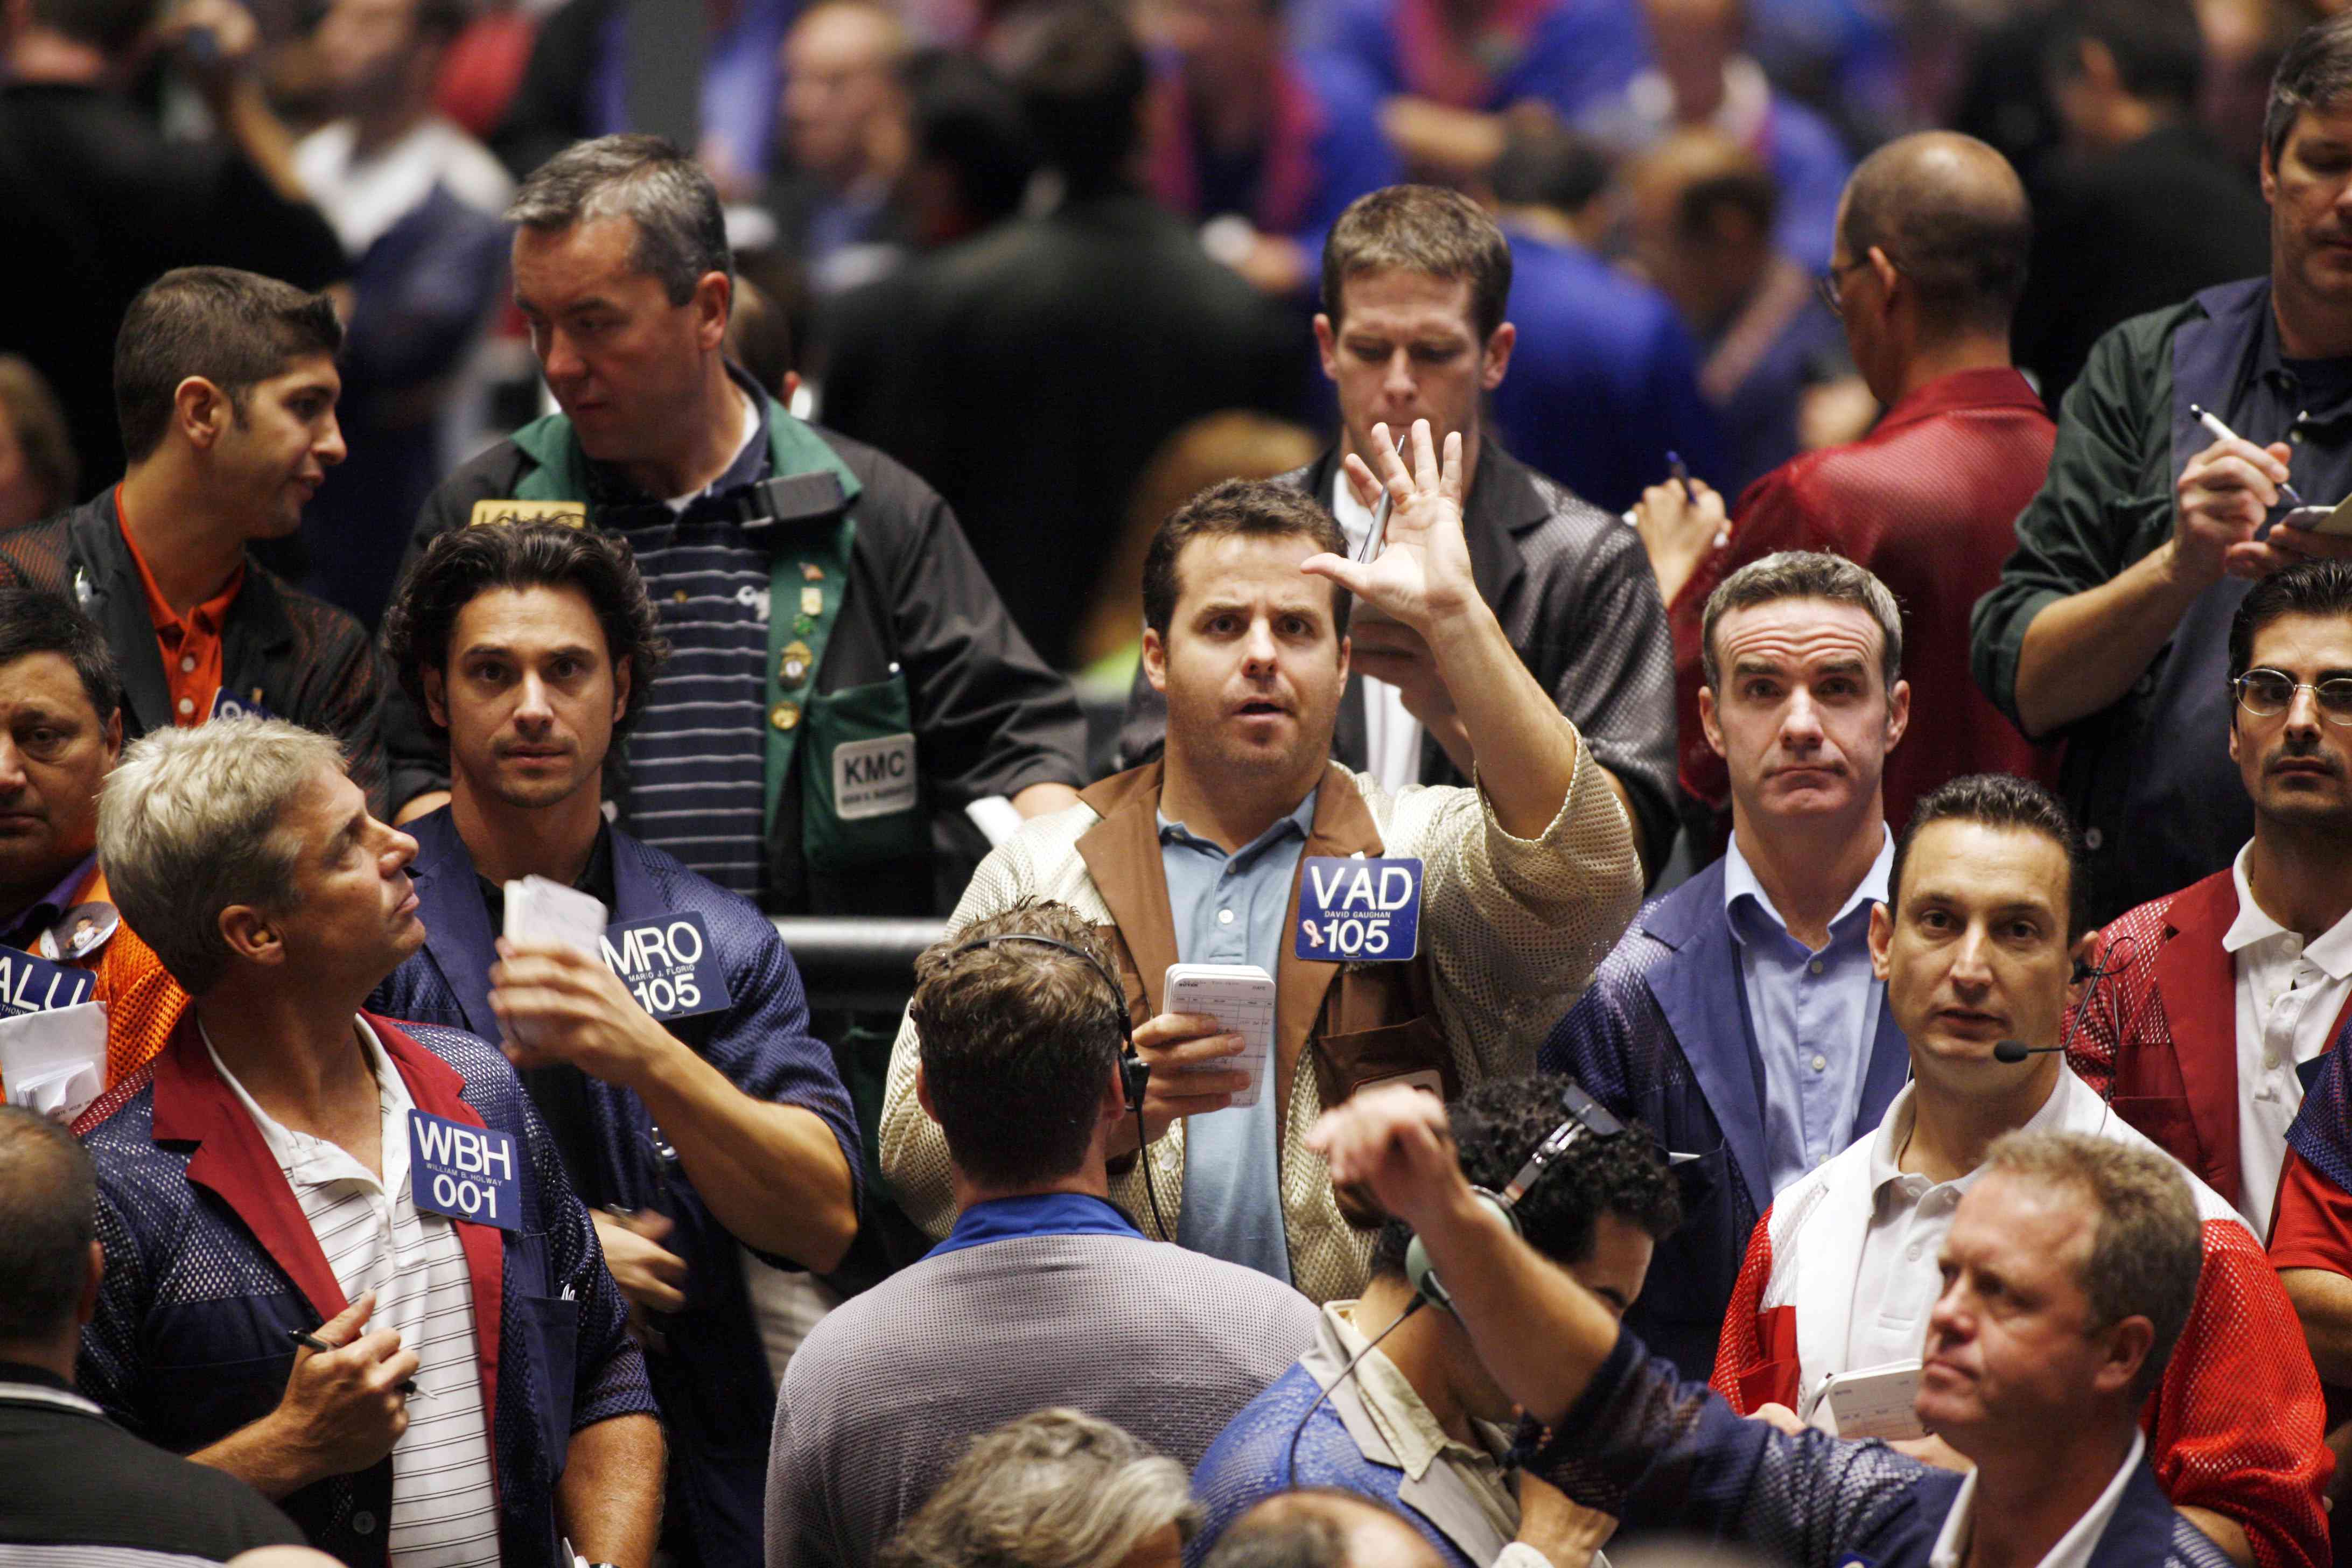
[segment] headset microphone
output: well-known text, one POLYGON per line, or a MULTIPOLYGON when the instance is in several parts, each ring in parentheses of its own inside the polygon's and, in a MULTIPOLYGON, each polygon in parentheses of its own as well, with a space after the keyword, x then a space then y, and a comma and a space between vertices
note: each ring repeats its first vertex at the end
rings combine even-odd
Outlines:
MULTIPOLYGON (((2072 965, 2071 981, 2076 984, 2088 983, 2088 987, 2063 1039, 2055 1046, 2032 1047, 2014 1038, 1996 1041, 1992 1053, 1994 1059, 2004 1064, 2019 1064, 2036 1054, 2062 1053, 2069 1047, 2094 1004, 2103 983, 2112 974, 2130 966, 2135 957, 2133 939, 2127 935, 2121 938, 2095 963, 2076 959, 2072 965)), ((2107 1093, 2112 1094, 2112 1076, 2107 1093)), ((2118 1049, 2120 1045, 2120 1027, 2118 1023, 2118 1049)))
POLYGON ((2002 1039, 1994 1044, 1993 1054, 1995 1059, 2003 1063, 2012 1064, 2024 1061, 2030 1055, 2061 1052, 2066 1048, 2064 1045, 2033 1047, 2015 1039, 2002 1039))

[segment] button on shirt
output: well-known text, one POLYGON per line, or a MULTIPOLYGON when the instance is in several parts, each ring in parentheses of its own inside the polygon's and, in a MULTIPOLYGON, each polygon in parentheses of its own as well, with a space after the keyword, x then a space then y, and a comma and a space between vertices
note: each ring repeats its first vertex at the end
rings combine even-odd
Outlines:
MULTIPOLYGON (((1958 1203, 1982 1168, 1941 1184, 1900 1168, 1899 1161, 1916 1123, 1916 1086, 1906 1085, 1872 1137, 1870 1163, 1873 1211, 1856 1276, 1843 1363, 1820 1372, 1860 1371, 1920 1356, 1927 1315, 1941 1289, 1940 1249, 1958 1203)), ((2052 1092, 2021 1130, 2032 1133, 2063 1129, 2066 1096, 2075 1081, 2062 1071, 2052 1092)))
POLYGON ((1742 853, 1736 833, 1727 853, 1724 894, 1728 921, 1737 942, 1745 1001, 1764 1068, 1766 1161, 1771 1188, 1776 1194, 1850 1143, 1866 1059, 1876 1033, 1885 988, 1872 974, 1867 939, 1871 906, 1886 899, 1894 843, 1883 828, 1882 849, 1830 925, 1830 941, 1817 952, 1792 936, 1742 853))
POLYGON ((2305 1092, 2295 1067, 2320 1058, 2333 1040, 2336 1023, 2352 992, 2352 915, 2347 915, 2307 946, 2298 933, 2282 927, 2258 908, 2245 874, 2249 847, 2240 852, 2231 869, 2240 911, 2222 941, 2234 966, 2241 1188, 2238 1208, 2256 1237, 2267 1237, 2289 1131, 2305 1092))
MULTIPOLYGON (((1423 727, 1404 707, 1400 688, 1370 677, 1359 677, 1366 723, 1366 770, 1391 795, 1421 781, 1423 727)), ((1341 464, 1334 478, 1333 514, 1349 539, 1351 552, 1360 551, 1371 531, 1374 515, 1356 500, 1341 464)))
MULTIPOLYGON (((2065 1532, 2038 1563, 2036 1568, 2089 1568, 2097 1544, 2113 1520, 2131 1477, 2145 1458, 2146 1436, 2136 1428, 2126 1459, 2094 1504, 2065 1532)), ((1930 1554, 1929 1568, 1962 1568, 1969 1558, 1979 1473, 1971 1468, 1956 1497, 1930 1554)))
MULTIPOLYGON (((1318 791, 1311 791, 1298 807, 1232 855, 1163 816, 1159 818, 1162 860, 1180 963, 1254 963, 1276 974, 1293 883, 1312 824, 1318 791)), ((1268 1081, 1255 1104, 1192 1116, 1186 1122, 1186 1158, 1177 1241, 1183 1247, 1259 1270, 1286 1283, 1291 1278, 1280 1191, 1276 1086, 1268 1081)))
MULTIPOLYGON (((245 571, 240 563, 219 593, 180 615, 172 608, 126 524, 119 522, 126 548, 140 576, 152 624, 155 631, 175 726, 188 727, 205 722, 223 681, 223 629, 232 604, 242 588, 245 571)), ((121 485, 114 495, 117 519, 126 519, 121 485)))
POLYGON ((214 1068, 255 1123, 300 1205, 338 1285, 350 1301, 373 1289, 377 1299, 364 1331, 393 1328, 421 1363, 414 1377, 419 1392, 406 1402, 410 1424, 393 1448, 393 1498, 387 1543, 391 1561, 401 1568, 488 1568, 499 1563, 499 1519, 477 1352, 471 1275, 452 1220, 416 1209, 409 1179, 408 1115, 413 1104, 403 1080, 368 1025, 356 1026, 376 1083, 381 1118, 381 1180, 338 1144, 282 1126, 257 1103, 204 1039, 214 1068))

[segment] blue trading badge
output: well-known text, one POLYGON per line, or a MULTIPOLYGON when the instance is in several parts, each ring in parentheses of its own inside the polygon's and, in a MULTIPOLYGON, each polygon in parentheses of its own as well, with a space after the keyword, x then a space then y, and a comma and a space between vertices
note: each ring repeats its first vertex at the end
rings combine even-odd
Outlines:
POLYGON ((603 957, 651 1017, 667 1021, 727 1007, 730 1000, 722 971, 701 914, 691 911, 679 911, 610 925, 602 941, 603 957))
POLYGON ((1314 857, 1304 861, 1294 953, 1300 959, 1319 962, 1403 962, 1417 956, 1424 863, 1418 858, 1381 858, 1314 857))
POLYGON ((520 1186, 516 1140, 510 1132, 463 1123, 413 1109, 409 1112, 412 1198, 417 1210, 515 1231, 520 1225, 520 1186))
POLYGON ((0 945, 0 1016, 11 1016, 72 1006, 89 1000, 95 987, 95 975, 89 971, 67 968, 23 951, 0 945))
POLYGON ((247 697, 240 698, 224 685, 217 691, 208 715, 211 720, 247 717, 269 720, 278 717, 261 702, 261 689, 256 686, 247 697))

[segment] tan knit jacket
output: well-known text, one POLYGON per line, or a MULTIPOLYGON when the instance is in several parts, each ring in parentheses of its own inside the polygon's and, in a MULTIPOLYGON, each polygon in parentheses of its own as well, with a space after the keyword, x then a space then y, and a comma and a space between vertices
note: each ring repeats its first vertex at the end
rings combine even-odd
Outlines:
MULTIPOLYGON (((1632 835, 1617 797, 1580 741, 1576 773, 1561 810, 1538 840, 1511 837, 1475 787, 1412 786, 1391 797, 1370 777, 1332 766, 1322 787, 1357 790, 1382 843, 1369 853, 1420 857, 1425 863, 1421 941, 1434 974, 1436 1010, 1462 1086, 1532 1070, 1538 1048, 1636 911, 1643 884, 1632 835)), ((1311 1062, 1301 1053, 1294 1069, 1281 1144, 1282 1202, 1295 1286, 1318 1302, 1355 1296, 1366 1282, 1371 1236, 1346 1224, 1321 1158, 1307 1149, 1303 1136, 1323 1110, 1311 1062)), ((950 933, 1025 898, 1060 900, 1097 925, 1117 923, 1076 847, 1103 818, 1092 804, 1030 821, 982 863, 949 922, 950 933)), ((946 1143, 914 1093, 919 1049, 912 1019, 903 1017, 891 1060, 881 1126, 881 1164, 908 1215, 932 1235, 944 1238, 955 1217, 946 1143)), ((1186 1152, 1181 1121, 1150 1148, 1153 1183, 1170 1240, 1178 1223, 1186 1152)), ((1139 1164, 1113 1181, 1113 1196, 1150 1231, 1156 1231, 1139 1164)), ((1146 1016, 1160 1013, 1161 973, 1145 973, 1146 1016)))

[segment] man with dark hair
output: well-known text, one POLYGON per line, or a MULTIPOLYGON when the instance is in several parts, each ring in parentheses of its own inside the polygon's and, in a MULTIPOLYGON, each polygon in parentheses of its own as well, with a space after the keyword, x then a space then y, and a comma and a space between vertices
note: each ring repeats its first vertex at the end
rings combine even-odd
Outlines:
POLYGON ((1097 923, 1065 904, 1023 899, 959 928, 919 957, 910 1012, 921 1029, 914 1096, 943 1144, 956 1218, 952 1230, 924 1259, 837 1309, 815 1327, 789 1364, 777 1403, 767 1496, 766 1547, 769 1568, 831 1568, 868 1563, 946 1477, 971 1438, 1041 1406, 1067 1406, 1112 1423, 1189 1468, 1223 1426, 1315 1337, 1316 1312, 1303 1296, 1255 1271, 1147 1240, 1127 1209, 1112 1205, 1107 1162, 1116 1129, 1131 1130, 1141 1101, 1129 1087, 1124 1001, 1097 923))
POLYGON ((152 0, 27 0, 24 25, 0 63, 0 209, 10 214, 11 271, 24 305, 13 310, 7 344, 47 376, 65 408, 85 487, 111 481, 125 458, 104 353, 131 300, 163 271, 196 263, 239 267, 317 289, 342 277, 346 267, 332 228, 313 207, 293 164, 293 136, 268 103, 259 71, 261 42, 254 18, 237 0, 194 0, 164 7, 152 0), (131 94, 160 46, 202 95, 216 134, 194 140, 165 137, 152 110, 131 94))
MULTIPOLYGON (((1239 1414, 1195 1469, 1194 1490, 1207 1514, 1201 1540, 1212 1542, 1260 1500, 1293 1486, 1329 1486, 1374 1498, 1403 1513, 1454 1568, 1532 1568, 1579 1563, 1606 1538, 1612 1521, 1570 1503, 1544 1482, 1504 1469, 1516 1413, 1492 1380, 1458 1319, 1407 1273, 1409 1230, 1392 1218, 1383 1224, 1362 1298, 1326 1303, 1317 1342, 1293 1368, 1239 1414)), ((1646 1129, 1635 1126, 1611 1137, 1579 1131, 1519 1195, 1513 1213, 1528 1243, 1621 1314, 1640 1294, 1654 1247, 1681 1221, 1675 1182, 1646 1129)), ((1503 1194, 1568 1121, 1559 1078, 1538 1075, 1488 1082, 1449 1107, 1449 1121, 1465 1177, 1474 1187, 1503 1194)))
MULTIPOLYGON (((1774 1405, 1790 1426, 1834 1373, 1873 1372, 1901 1375, 1940 1311, 1938 1262, 1959 1235, 1954 1213, 1978 1185, 1990 1142, 2006 1132, 2084 1134, 2156 1151, 2065 1065, 2058 1050, 2063 1016, 2084 994, 2069 965, 2091 948, 2078 840, 2061 805, 2041 785, 2006 775, 1968 775, 1922 800, 1901 837, 1885 900, 1872 910, 1869 946, 1889 1010, 1909 1044, 1913 1076, 1876 1129, 1778 1197, 1755 1231, 1722 1331, 1712 1385, 1743 1415, 1774 1405)), ((2292 1309, 2255 1238, 2225 1200, 2192 1177, 2203 1251, 2193 1311, 2159 1382, 2132 1382, 2156 1479, 2170 1500, 2242 1565, 2321 1564, 2328 1556, 2322 1489, 2328 1470, 2320 1390, 2292 1309)), ((1939 1463, 1959 1464, 1932 1423, 1911 1450, 1939 1463)), ((1934 1380, 1921 1381, 1922 1420, 1934 1380)))
MULTIPOLYGON (((1507 374, 1518 330, 1504 317, 1514 278, 1511 247, 1500 229, 1469 197, 1430 186, 1401 184, 1353 202, 1326 238, 1316 338, 1324 374, 1339 393, 1339 441, 1314 463, 1276 480, 1331 510, 1357 554, 1368 550, 1376 502, 1359 500, 1345 474, 1347 457, 1376 464, 1372 430, 1381 422, 1396 434, 1426 418, 1439 442, 1458 435, 1463 447, 1464 522, 1475 584, 1527 669, 1584 737, 1630 820, 1645 870, 1662 868, 1674 833, 1667 663, 1671 652, 1659 600, 1639 545, 1616 519, 1520 463, 1484 429, 1483 403, 1507 374)), ((1352 679, 1340 705, 1332 755, 1395 793, 1413 784, 1466 784, 1472 749, 1428 647, 1407 629, 1381 618, 1354 627, 1352 679)), ((1131 764, 1155 755, 1166 729, 1166 705, 1139 670, 1121 736, 1121 756, 1131 764)))
POLYGON ((1224 1532, 1216 1548, 1202 1560, 1202 1568, 1444 1568, 1444 1561, 1401 1514, 1349 1492, 1322 1487, 1282 1491, 1258 1503, 1224 1532))
POLYGON ((0 1511, 0 1546, 13 1562, 128 1568, 167 1563, 221 1562, 253 1547, 301 1544, 304 1538, 294 1523, 239 1480, 138 1441, 108 1422, 99 1406, 73 1391, 80 1329, 95 1312, 106 1257, 98 1238, 95 1174, 89 1154, 63 1129, 22 1108, 0 1105, 0 1468, 7 1477, 7 1507, 0 1511))
POLYGON ((2269 222, 2257 189, 2201 124, 2199 110, 2207 47, 2195 0, 2067 0, 2048 21, 2044 74, 2067 137, 2063 155, 2042 160, 2033 180, 2036 232, 2028 281, 2015 321, 2015 358, 2036 375, 2045 405, 2057 409, 2100 336, 2130 317, 2170 305, 2204 289, 2266 270, 2269 222))
POLYGON ((1435 1107, 1393 1091, 1340 1108, 1312 1132, 1336 1179, 1360 1183, 1413 1227, 1497 1384, 1526 1411, 1536 1445, 1529 1468, 1569 1487, 1616 1498, 1629 1529, 1674 1528, 1760 1549, 1791 1568, 1946 1568, 1969 1562, 2220 1568, 2232 1560, 2165 1500, 2145 1458, 2150 1444, 2135 1421, 2144 1390, 2185 1346, 2200 1275, 2198 1210, 2183 1172, 2162 1153, 2077 1132, 2013 1133, 1994 1142, 1939 1247, 1940 1285, 1918 1346, 1926 1359, 1912 1412, 1976 1463, 1969 1477, 1926 1466, 1877 1442, 1845 1442, 1789 1424, 1738 1420, 1723 1400, 1651 1356, 1601 1300, 1510 1233, 1464 1182, 1435 1107))
POLYGON ((1267 295, 1302 296, 1311 283, 1323 235, 1349 202, 1401 179, 1402 170, 1380 129, 1380 93, 1360 67, 1326 51, 1292 48, 1282 0, 1181 0, 1169 7, 1163 24, 1166 50, 1157 61, 1148 106, 1145 151, 1150 188, 1164 206, 1203 226, 1202 240, 1215 255, 1267 295))
POLYGON ((1509 373, 1493 395, 1494 423, 1517 457, 1604 510, 1621 513, 1635 503, 1664 451, 1675 451, 1696 473, 1721 475, 1727 467, 1716 416, 1697 389, 1697 350, 1672 301, 1649 282, 1631 278, 1601 258, 1612 219, 1606 158, 1598 144, 1549 122, 1514 128, 1487 180, 1494 216, 1511 244, 1512 271, 1507 313, 1517 332, 1509 373))
MULTIPOLYGON (((2037 773, 2044 760, 1969 679, 1969 606, 1996 582, 2014 542, 2011 524, 2042 481, 2054 428, 2038 396, 2009 361, 2009 321, 2023 280, 2032 216, 2019 178, 1992 147, 1953 132, 1927 132, 1883 146, 1856 170, 1844 195, 1826 287, 1854 360, 1885 413, 1863 440, 1800 456, 1747 489, 1727 521, 1721 493, 1665 479, 1649 489, 1635 514, 1667 602, 1675 641, 1677 703, 1686 736, 1695 729, 1703 657, 1698 621, 1714 586, 1746 563, 1782 551, 1831 552, 1861 564, 1884 582, 1904 609, 1907 674, 1917 698, 1909 742, 1887 764, 1886 820, 1899 828, 1919 798, 1949 778, 1974 772, 2037 773)), ((1715 759, 1686 744, 1680 781, 1695 798, 1721 811, 1728 784, 1715 759)))
POLYGON ((2341 242, 2340 204, 2352 171, 2352 16, 2308 27, 2280 59, 2266 115, 2261 180, 2271 208, 2269 274, 2207 289, 2174 308, 2137 317, 2101 337, 2066 401, 2043 489, 2015 521, 2016 550, 1972 615, 1972 673, 1986 695, 2032 739, 2064 739, 2063 795, 2084 832, 2095 917, 2102 921, 2224 868, 2252 831, 2252 819, 2228 752, 2227 630, 2251 580, 2308 558, 2352 553, 2352 542, 2284 522, 2285 491, 2326 507, 2352 494, 2352 254, 2341 242))
MULTIPOLYGON (((953 930, 1034 897, 1069 902, 1109 939, 1151 1079, 1136 1117, 1108 1131, 1122 1202, 1139 1212, 1149 1199, 1158 1237, 1259 1269, 1322 1300, 1356 1296, 1364 1285, 1377 1215, 1324 1181, 1299 1138, 1313 1114, 1370 1082, 1403 1078, 1455 1097, 1487 1079, 1528 1071, 1537 1034, 1568 1005, 1637 900, 1640 878, 1631 826, 1591 749, 1530 674, 1481 593, 1462 518, 1463 437, 1437 442, 1425 418, 1409 432, 1410 471, 1382 424, 1371 428, 1391 511, 1384 551, 1369 564, 1345 557, 1346 536, 1317 501, 1284 482, 1230 480, 1205 489, 1166 520, 1144 564, 1144 669, 1170 713, 1163 757, 1088 788, 1078 807, 1029 824, 985 861, 950 921, 953 930), (1411 786, 1397 794, 1334 761, 1332 736, 1349 667, 1351 595, 1357 633, 1374 616, 1425 646, 1469 743, 1479 786, 1411 786), (1176 963, 1257 966, 1275 983, 1270 1035, 1255 1084, 1231 1061, 1244 1041, 1213 1016, 1176 1010, 1165 977, 1176 963), (1389 857, 1392 907, 1414 911, 1410 950, 1401 925, 1349 923, 1343 885, 1369 875, 1317 858, 1389 857)), ((954 1212, 950 1152, 918 1107, 922 1018, 910 1011, 893 1051, 882 1161, 910 1215, 936 1236, 954 1212)), ((1359 505, 1381 495, 1371 469, 1349 454, 1359 505)))
POLYGON ((1144 58, 1122 16, 1093 0, 1067 0, 1037 8, 1006 29, 1001 55, 1035 138, 1041 163, 1057 172, 1064 195, 1052 211, 999 226, 979 243, 930 256, 879 288, 900 307, 886 314, 846 300, 826 384, 825 419, 900 458, 935 484, 963 520, 974 551, 1015 622, 1051 667, 1070 668, 1086 605, 1083 586, 1098 581, 1118 542, 1104 519, 1120 514, 1144 469, 1167 438, 1200 416, 1239 406, 1290 416, 1300 404, 1305 369, 1278 310, 1205 254, 1190 226, 1138 189, 1133 177, 1148 81, 1144 58))
MULTIPOLYGON (((1861 431, 1874 410, 1849 360, 1838 322, 1816 292, 1815 277, 1827 257, 1792 257, 1773 238, 1781 199, 1771 172, 1753 153, 1715 130, 1676 130, 1628 163, 1624 178, 1634 262, 1640 272, 1673 300, 1700 347, 1699 386, 1722 426, 1727 466, 1700 473, 1725 494, 1732 495, 1835 430, 1861 431), (1859 419, 1843 411, 1859 397, 1859 419)), ((1659 454, 1649 452, 1645 474, 1655 475, 1659 454)))
POLYGON ((2258 581, 2237 607, 2229 634, 2229 668, 2235 697, 2228 748, 2253 808, 2253 833, 2227 868, 2121 915, 2101 933, 2101 962, 2114 968, 2109 997, 2079 1014, 2068 1063, 2126 1119, 2234 1205, 2255 1237, 2268 1237, 2289 1135, 2306 1088, 2352 1020, 2352 562, 2313 562, 2258 581))
POLYGON ((70 595, 103 630, 121 676, 123 738, 240 712, 275 715, 334 736, 348 749, 354 780, 381 805, 385 784, 378 671, 367 636, 348 614, 299 591, 259 563, 251 546, 295 532, 308 501, 345 449, 336 416, 341 328, 330 300, 252 273, 211 267, 181 268, 158 278, 132 301, 115 341, 114 386, 128 468, 117 484, 71 512, 0 536, 0 583, 70 595))
POLYGON ((1877 1124, 1904 1079, 1908 1053, 1867 958, 1869 910, 1884 899, 1894 851, 1884 806, 1884 772, 1912 721, 1900 614, 1887 588, 1864 568, 1836 556, 1784 552, 1742 567, 1710 595, 1701 626, 1706 654, 1698 706, 1703 740, 1729 774, 1733 828, 1725 855, 1638 915, 1542 1050, 1542 1065, 1574 1076, 1622 1119, 1640 1119, 1671 1150, 1689 1218, 1660 1244, 1654 1287, 1628 1314, 1643 1342, 1694 1376, 1708 1372, 1746 1241, 1775 1195, 1877 1124))
POLYGON ((145 942, 121 920, 96 855, 98 801, 121 748, 121 686, 113 660, 97 626, 60 595, 23 588, 0 588, 0 943, 95 974, 91 998, 109 1006, 108 1083, 129 1072, 160 1050, 189 1002, 145 942))
POLYGON ((473 0, 331 0, 310 42, 320 73, 319 106, 330 119, 295 146, 295 168, 339 237, 353 266, 340 415, 351 452, 307 510, 301 537, 308 586, 374 627, 393 590, 407 532, 436 481, 478 446, 449 409, 482 389, 467 373, 504 282, 508 236, 501 216, 514 187, 502 164, 435 104, 435 89, 451 45, 473 17, 473 0))
POLYGON ((433 540, 386 617, 386 654, 449 752, 451 805, 407 825, 418 846, 411 871, 427 940, 371 996, 372 1010, 504 1039, 577 1191, 590 1206, 605 1259, 631 1307, 672 1444, 669 1551, 683 1563, 757 1564, 772 1381, 747 1290, 745 1249, 777 1268, 832 1269, 856 1230, 860 1145, 854 1112, 825 1046, 812 1037, 798 973, 772 925, 751 906, 604 820, 602 783, 614 742, 642 705, 666 649, 626 544, 610 535, 544 522, 457 530, 433 540), (597 899, 613 921, 600 956, 506 933, 509 888, 540 876, 597 899))
POLYGON ((133 1431, 247 1480, 303 1525, 313 1544, 356 1566, 427 1554, 451 1567, 561 1561, 566 1540, 590 1562, 648 1568, 661 1513, 664 1437, 623 1300, 551 1135, 498 1047, 455 1028, 394 1022, 360 1011, 365 999, 425 939, 408 868, 415 844, 370 814, 332 740, 279 721, 244 717, 148 735, 127 749, 100 804, 100 852, 121 908, 197 1002, 163 1052, 96 1100, 77 1124, 100 1169, 99 1231, 108 1264, 79 1359, 81 1390, 133 1431))

